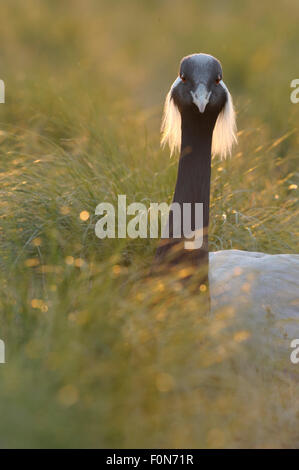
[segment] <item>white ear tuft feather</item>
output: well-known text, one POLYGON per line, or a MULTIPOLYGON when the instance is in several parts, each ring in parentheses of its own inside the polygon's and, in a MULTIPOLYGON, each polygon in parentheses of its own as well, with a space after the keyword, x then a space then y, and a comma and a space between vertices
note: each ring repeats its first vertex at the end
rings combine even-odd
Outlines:
POLYGON ((173 100, 172 95, 172 91, 173 87, 177 84, 180 79, 179 76, 172 85, 166 97, 165 101, 164 110, 161 128, 162 135, 161 140, 161 144, 163 148, 168 142, 170 148, 171 156, 176 150, 180 150, 181 140, 181 116, 179 111, 173 100))
POLYGON ((225 104, 217 119, 213 133, 212 146, 212 155, 219 154, 221 158, 225 158, 226 156, 231 154, 231 150, 234 143, 237 142, 236 131, 236 126, 235 113, 231 95, 228 89, 221 79, 220 84, 226 91, 227 99, 225 104))

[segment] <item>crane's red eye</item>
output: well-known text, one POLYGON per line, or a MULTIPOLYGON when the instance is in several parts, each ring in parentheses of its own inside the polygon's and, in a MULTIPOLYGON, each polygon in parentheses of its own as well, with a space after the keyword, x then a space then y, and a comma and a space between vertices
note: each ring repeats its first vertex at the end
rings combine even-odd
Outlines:
POLYGON ((221 76, 219 75, 218 75, 215 81, 217 85, 219 84, 221 80, 221 76))
POLYGON ((186 78, 184 74, 182 73, 181 72, 180 77, 183 82, 186 82, 186 78))

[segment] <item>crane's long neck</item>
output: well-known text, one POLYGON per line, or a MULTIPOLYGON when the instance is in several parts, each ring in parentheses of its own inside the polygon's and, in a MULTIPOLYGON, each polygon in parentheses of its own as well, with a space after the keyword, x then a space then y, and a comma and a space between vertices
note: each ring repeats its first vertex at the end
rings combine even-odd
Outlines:
MULTIPOLYGON (((191 203, 191 222, 192 230, 197 229, 195 222, 195 203, 203 203, 203 243, 201 249, 187 250, 183 249, 179 259, 190 259, 195 263, 208 258, 208 236, 209 214, 210 189, 211 167, 211 154, 212 136, 215 123, 217 116, 213 116, 206 113, 200 114, 195 107, 181 113, 182 123, 181 153, 179 161, 177 178, 173 202, 180 203, 182 213, 183 203, 191 203)), ((169 247, 178 243, 178 240, 173 238, 173 224, 170 219, 170 231, 169 233, 170 241, 164 241, 158 249, 157 256, 163 258, 169 247)))
POLYGON ((177 179, 173 201, 181 204, 188 202, 192 204, 199 203, 203 204, 203 226, 208 228, 209 218, 210 184, 211 170, 211 151, 212 137, 215 120, 196 111, 189 111, 182 114, 182 128, 181 153, 178 168, 177 179))

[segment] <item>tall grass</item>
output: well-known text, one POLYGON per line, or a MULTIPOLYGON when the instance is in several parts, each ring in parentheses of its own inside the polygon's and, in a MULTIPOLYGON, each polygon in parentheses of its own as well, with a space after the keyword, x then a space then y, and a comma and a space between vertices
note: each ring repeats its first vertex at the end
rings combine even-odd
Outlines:
POLYGON ((157 240, 98 240, 94 232, 96 204, 103 201, 115 202, 118 194, 126 194, 129 202, 170 201, 175 181, 177 160, 159 149, 159 127, 163 98, 176 74, 181 56, 200 50, 216 55, 222 62, 226 81, 234 97, 238 113, 239 144, 230 160, 213 160, 210 240, 211 250, 235 248, 273 253, 296 252, 298 231, 297 165, 298 159, 298 107, 290 103, 290 81, 296 77, 295 59, 298 45, 298 1, 281 1, 275 9, 271 1, 255 2, 136 1, 16 1, 1 6, 1 77, 6 83, 6 103, 0 106, 1 191, 0 208, 0 338, 5 339, 7 364, 0 366, 0 446, 7 447, 246 447, 296 446, 298 442, 298 418, 295 414, 295 383, 279 373, 276 363, 262 364, 256 352, 247 350, 232 340, 236 326, 225 310, 211 321, 205 316, 197 295, 180 286, 176 278, 147 280, 144 276, 152 261, 157 240), (216 353, 220 342, 228 355, 216 353), (215 329, 216 322, 225 323, 225 329, 215 329), (88 211, 87 221, 80 213, 88 211))

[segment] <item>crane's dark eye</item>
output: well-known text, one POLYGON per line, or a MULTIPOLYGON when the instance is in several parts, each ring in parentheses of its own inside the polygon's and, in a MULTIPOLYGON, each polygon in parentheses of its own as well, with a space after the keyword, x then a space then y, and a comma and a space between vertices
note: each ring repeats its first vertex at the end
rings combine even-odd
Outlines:
POLYGON ((215 81, 216 84, 218 85, 220 83, 221 79, 222 79, 220 75, 218 75, 215 81))
POLYGON ((184 73, 182 73, 181 72, 180 77, 183 82, 186 82, 186 77, 184 73))

